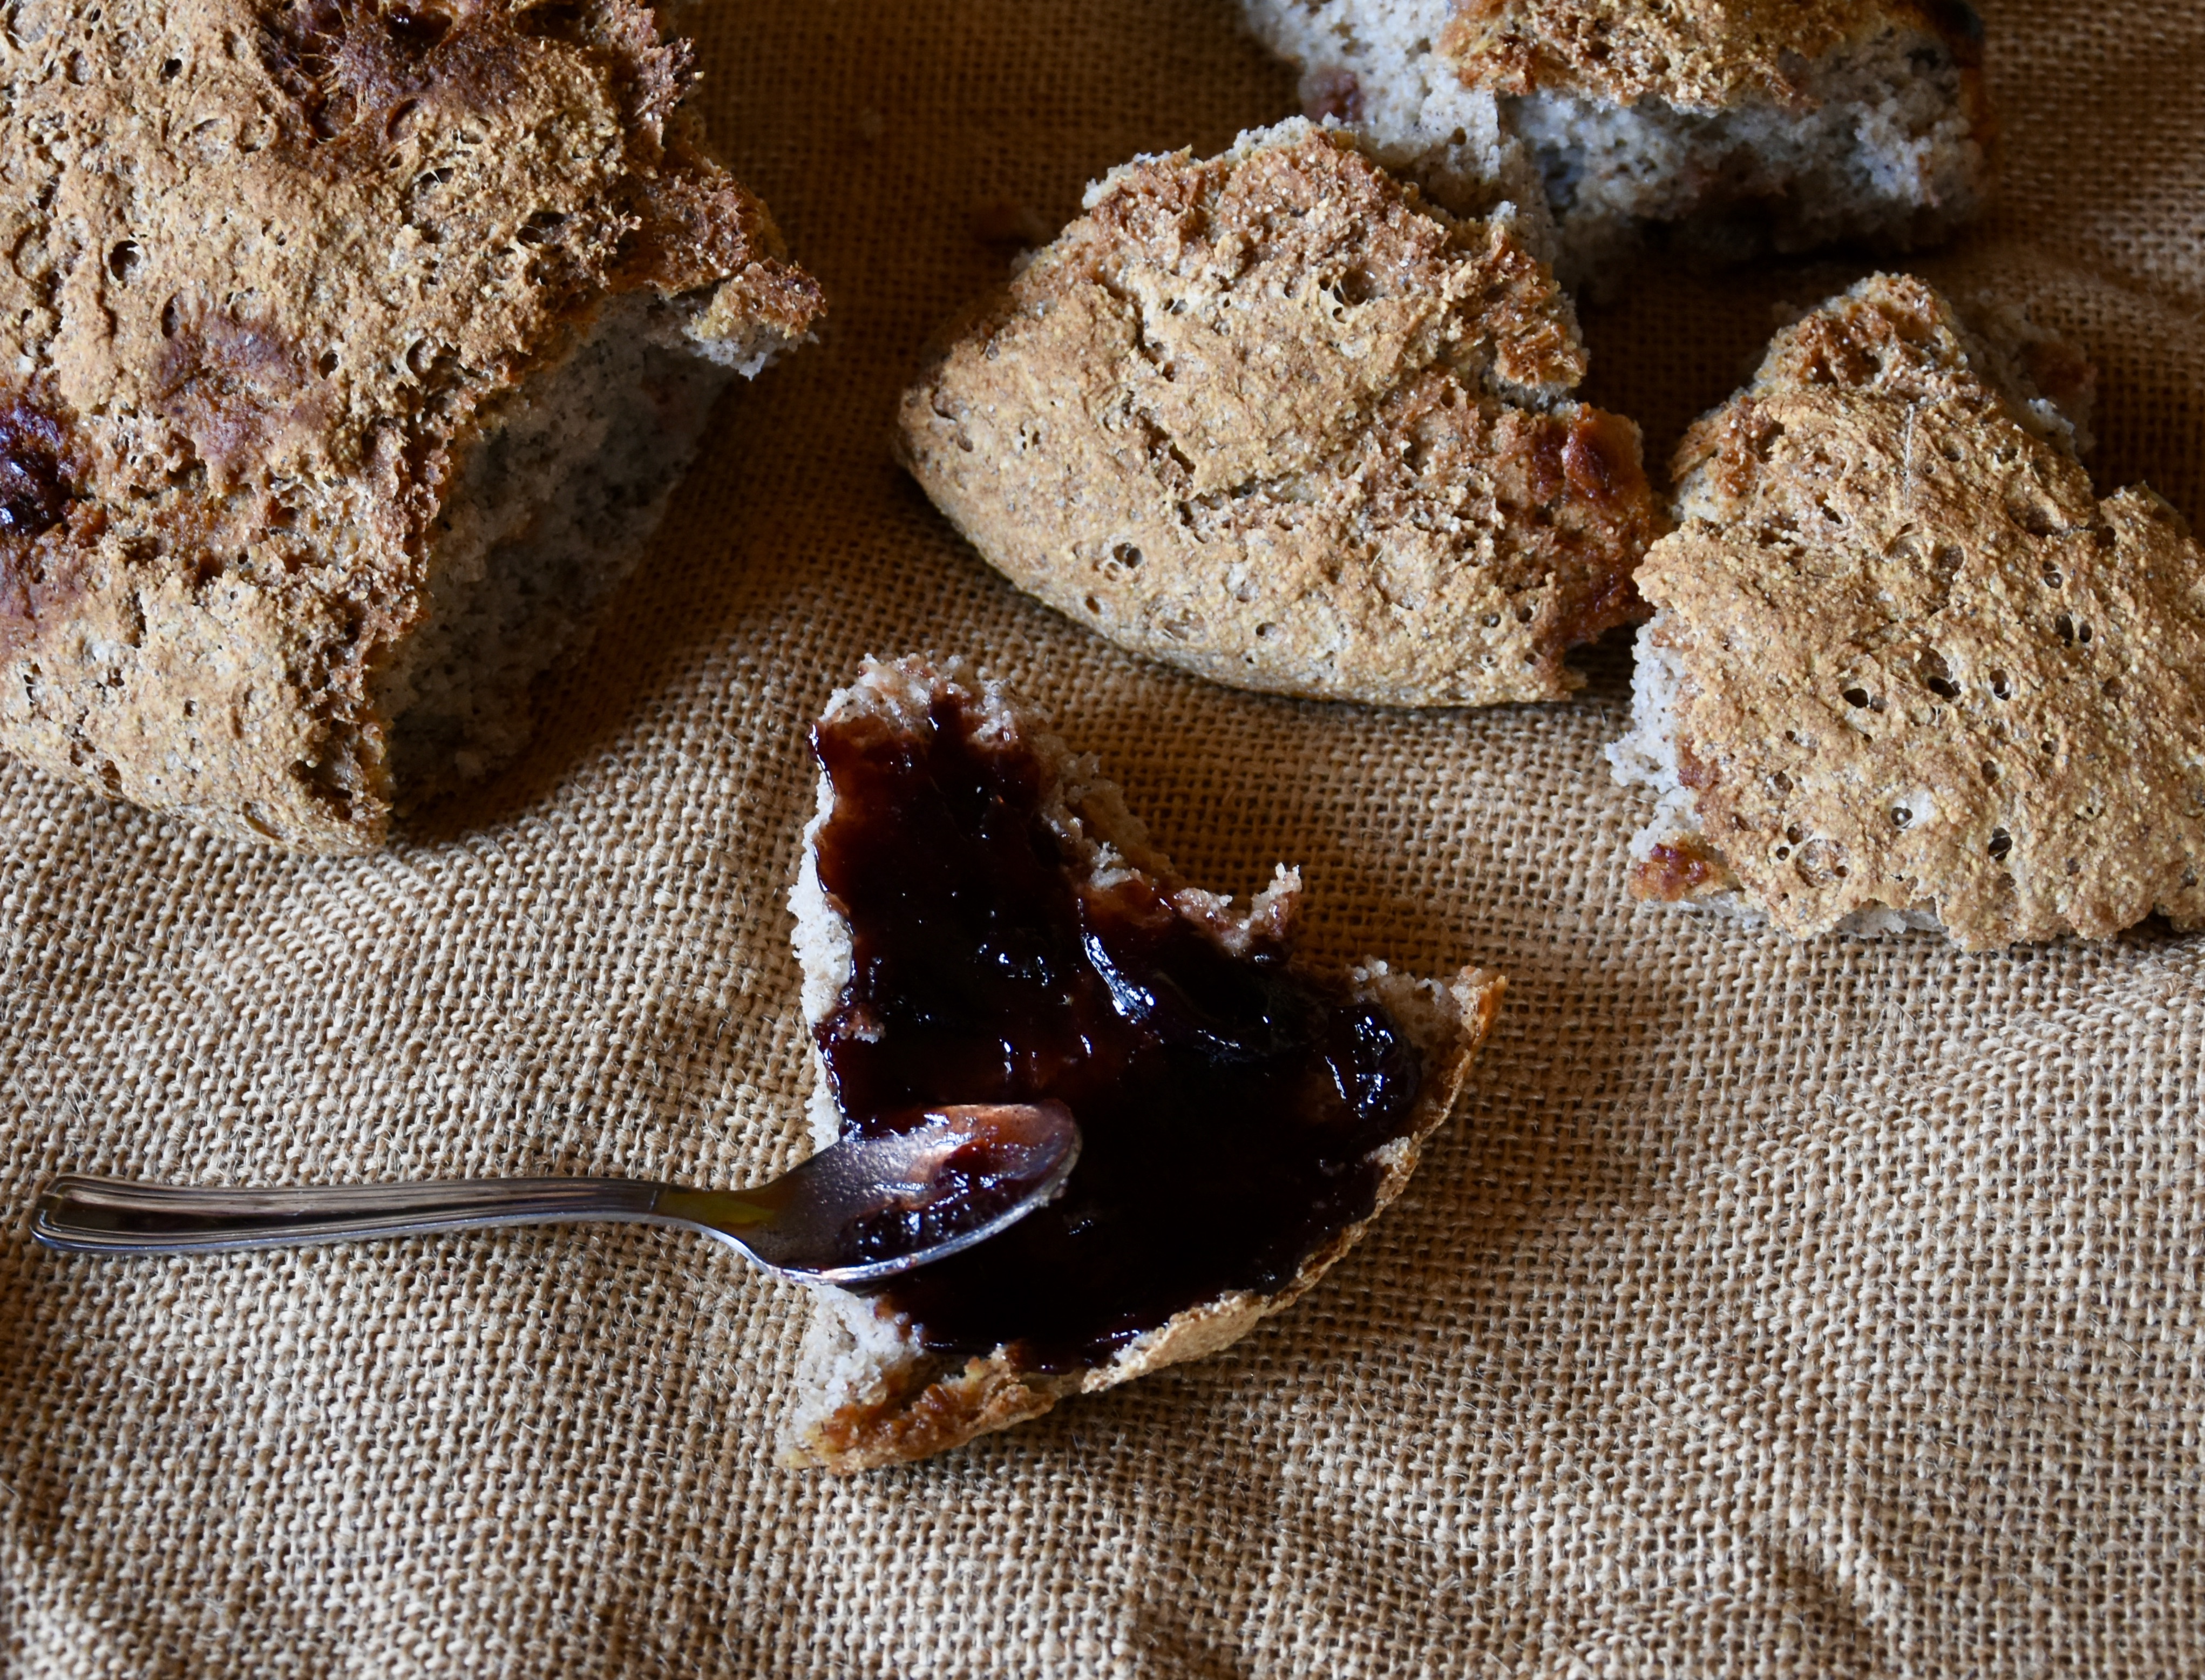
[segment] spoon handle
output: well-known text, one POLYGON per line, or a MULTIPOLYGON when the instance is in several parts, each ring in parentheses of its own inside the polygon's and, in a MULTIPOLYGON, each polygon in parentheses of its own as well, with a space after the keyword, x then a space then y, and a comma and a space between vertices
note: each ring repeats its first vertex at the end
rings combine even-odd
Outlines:
POLYGON ((673 1222, 657 1206, 669 1187, 648 1181, 584 1177, 460 1180, 273 1189, 179 1186, 65 1175, 52 1181, 39 1200, 32 1235, 45 1246, 68 1252, 114 1254, 224 1251, 354 1238, 406 1236, 502 1225, 588 1221, 673 1222))

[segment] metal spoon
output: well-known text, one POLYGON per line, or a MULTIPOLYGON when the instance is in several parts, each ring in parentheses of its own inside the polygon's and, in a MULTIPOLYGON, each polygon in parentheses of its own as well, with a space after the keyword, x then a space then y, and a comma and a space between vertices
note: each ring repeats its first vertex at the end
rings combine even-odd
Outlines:
POLYGON ((770 1183, 745 1191, 702 1190, 622 1178, 520 1178, 271 1189, 177 1186, 75 1176, 56 1177, 39 1196, 32 1233, 43 1245, 68 1252, 109 1255, 229 1250, 528 1224, 615 1221, 666 1225, 713 1236, 770 1271, 797 1278, 846 1284, 887 1278, 984 1242, 1055 1197, 1079 1154, 1079 1131, 1061 1103, 977 1105, 927 1110, 911 1129, 840 1141, 770 1183))

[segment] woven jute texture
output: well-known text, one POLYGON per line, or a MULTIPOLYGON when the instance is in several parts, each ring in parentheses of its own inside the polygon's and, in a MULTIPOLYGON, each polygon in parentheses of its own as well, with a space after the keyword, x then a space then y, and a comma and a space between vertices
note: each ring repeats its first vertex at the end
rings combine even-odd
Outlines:
MULTIPOLYGON (((9 1676, 2167 1675, 2205 1673, 2201 1052, 2205 1052, 2205 942, 2164 932, 1967 957, 1929 937, 1805 945, 1624 900, 1624 845, 1638 813, 1600 757, 1627 706, 1627 656, 1604 651, 1577 704, 1423 717, 1233 695, 1126 657, 1014 594, 948 531, 888 457, 892 400, 933 325, 1005 268, 1005 231, 1071 215, 1085 181, 1138 151, 1210 148, 1292 108, 1291 80, 1237 35, 1227 0, 720 0, 698 15, 710 118, 834 301, 826 341, 733 397, 651 561, 523 764, 377 858, 310 862, 238 848, 0 767, 0 1646, 9 1676), (35 1185, 68 1168, 216 1183, 594 1171, 743 1183, 797 1159, 808 1072, 784 898, 813 783, 805 726, 865 653, 966 652, 1014 681, 1111 771, 1195 879, 1248 891, 1281 858, 1305 866, 1317 954, 1505 969, 1513 989, 1470 1093, 1406 1197, 1311 1297, 1230 1350, 916 1468, 841 1480, 773 1467, 807 1302, 695 1238, 601 1226, 122 1265, 49 1256, 22 1235, 35 1185)), ((2096 470, 2205 513, 2205 8, 2018 0, 1987 6, 2009 164, 2003 209, 1938 275, 2006 289, 2089 346, 2104 373, 2096 470)), ((1656 273, 1588 317, 1596 398, 1641 418, 1655 457, 1751 363, 1780 301, 1810 303, 1857 271, 1834 265, 1713 277, 1656 273)))

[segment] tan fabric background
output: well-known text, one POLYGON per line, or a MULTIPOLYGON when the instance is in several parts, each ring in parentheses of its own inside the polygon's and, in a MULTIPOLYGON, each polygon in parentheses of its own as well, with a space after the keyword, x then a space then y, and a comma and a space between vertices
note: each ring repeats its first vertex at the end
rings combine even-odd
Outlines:
MULTIPOLYGON (((972 220, 1069 214, 1085 179, 1137 150, 1211 147, 1289 107, 1288 80, 1234 34, 1227 0, 719 0, 703 25, 711 119, 834 298, 829 341, 739 396, 620 617, 526 760, 479 801, 372 861, 308 863, 239 849, 0 767, 0 1642, 9 1676, 1969 1675, 2205 1673, 2200 1057, 2205 1057, 2205 943, 2148 929, 2115 944, 1967 958, 1930 939, 1798 945, 1624 903, 1621 860, 1634 811, 1599 757, 1626 704, 1621 653, 1572 706, 1418 718, 1232 695, 1132 660, 1018 598, 946 532, 883 451, 892 396, 931 324, 1002 267, 972 220), (771 1468, 805 1302, 698 1241, 634 1230, 552 1230, 212 1260, 98 1265, 31 1250, 21 1221, 41 1177, 68 1167, 210 1180, 593 1171, 743 1182, 796 1158, 806 1070, 783 899, 811 782, 803 726, 863 652, 966 649, 1019 681, 1107 764, 1199 879, 1247 890, 1281 857, 1306 865, 1320 950, 1504 968, 1515 989, 1471 1094, 1405 1200, 1314 1297, 1231 1351, 918 1468, 841 1482, 771 1468)), ((2147 477, 2193 515, 2205 513, 2205 9, 2012 0, 1988 8, 2012 153, 2005 211, 1958 267, 2017 286, 2100 357, 2103 482, 2147 477)), ((1774 298, 1815 299, 1840 270, 1649 279, 1589 319, 1600 396, 1643 418, 1658 454, 1757 352, 1774 298)))

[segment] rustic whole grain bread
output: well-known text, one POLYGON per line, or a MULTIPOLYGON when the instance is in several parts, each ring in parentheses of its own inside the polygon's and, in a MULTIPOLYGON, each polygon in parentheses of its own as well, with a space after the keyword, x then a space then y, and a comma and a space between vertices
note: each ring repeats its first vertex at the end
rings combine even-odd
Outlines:
MULTIPOLYGON (((887 1302, 821 1287, 799 1379, 802 1395, 784 1443, 786 1462, 850 1472, 925 1457, 1044 1412, 1069 1394, 1096 1391, 1222 1348, 1311 1287, 1407 1183, 1428 1135, 1446 1118, 1501 999, 1501 980, 1473 968, 1445 983, 1410 979, 1373 960, 1351 971, 1346 983, 1354 999, 1380 1006, 1417 1046, 1424 1073, 1406 1121, 1363 1163, 1376 1189, 1370 1205, 1304 1254, 1282 1286, 1267 1290, 1233 1290, 1199 1302, 1102 1358, 1071 1368, 1037 1369, 1021 1344, 961 1356, 928 1350, 911 1319, 887 1302)), ((978 744, 1028 755, 1038 778, 1027 813, 1074 891, 1150 882, 1168 893, 1172 914, 1233 957, 1283 942, 1300 885, 1287 869, 1244 911, 1225 898, 1182 886, 1091 759, 1073 756, 1004 690, 963 662, 912 658, 868 664, 857 682, 831 699, 822 729, 877 728, 894 750, 924 760, 935 731, 959 728, 978 744)), ((803 1007, 816 1042, 844 1029, 879 1035, 908 1029, 864 1006, 850 1017, 856 944, 843 906, 822 885, 821 837, 841 812, 835 784, 824 774, 792 902, 804 977, 803 1007)), ((831 1145, 846 1123, 823 1059, 811 1112, 815 1144, 831 1145)), ((929 861, 914 834, 910 879, 925 881, 929 861)), ((1089 1110, 1083 1171, 1100 1147, 1089 1110)), ((1083 1194, 1079 1172, 1067 1196, 1083 1194)), ((1000 948, 1019 947, 1014 932, 1000 948)))
POLYGON ((901 402, 897 442, 909 470, 986 558, 1022 587, 1121 645, 1234 687, 1410 706, 1560 699, 1581 684, 1563 655, 1637 614, 1628 577, 1660 524, 1633 423, 1572 400, 1586 362, 1570 306, 1504 209, 1483 220, 1459 220, 1394 179, 1346 134, 1296 121, 1244 137, 1221 158, 1146 158, 1117 170, 1089 191, 1088 212, 958 324, 901 402))
POLYGON ((223 833, 314 851, 358 851, 383 839, 393 804, 476 772, 519 743, 522 695, 634 560, 725 376, 757 370, 811 331, 821 301, 758 203, 709 158, 683 99, 692 56, 633 0, 442 0, 425 7, 315 0, 33 0, 14 14, 0 144, 9 181, 0 325, 0 746, 82 785, 185 815, 223 833))
POLYGON ((1350 128, 1392 172, 1417 182, 1428 198, 1459 216, 1485 216, 1507 202, 1516 211, 1518 235, 1544 260, 1553 261, 1557 247, 1536 158, 1506 120, 1493 91, 1471 86, 1438 50, 1453 16, 1453 0, 1244 0, 1248 21, 1266 45, 1301 69, 1304 109, 1311 120, 1339 122, 1350 128))
POLYGON ((2075 352, 1996 312, 1969 320, 1920 279, 1879 275, 1780 333, 1750 386, 1691 428, 1676 456, 1678 530, 1654 547, 1638 583, 1660 611, 1641 633, 1632 731, 1609 749, 1618 776, 1659 795, 1656 816, 1632 843, 1634 896, 1747 909, 1792 936, 1935 925, 1971 950, 2077 933, 2102 939, 2157 911, 2184 929, 2205 922, 2205 556, 2172 508, 2140 487, 2099 501, 2075 455, 2076 419, 2089 371, 2075 352))
POLYGON ((1559 228, 1558 267, 1570 285, 1600 280, 1650 226, 1721 257, 1860 239, 1900 250, 1934 241, 1976 211, 1988 188, 1991 122, 1981 73, 1982 22, 1963 0, 1789 0, 1776 5, 1702 0, 1243 0, 1255 32, 1302 68, 1305 103, 1366 129, 1408 169, 1515 179, 1517 148, 1528 148, 1559 228))

